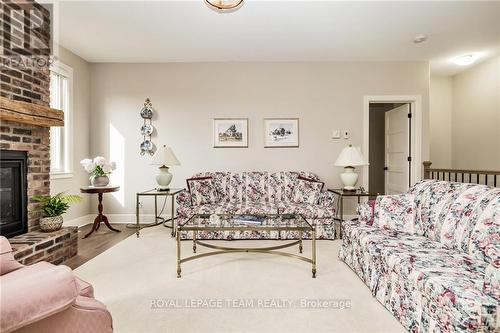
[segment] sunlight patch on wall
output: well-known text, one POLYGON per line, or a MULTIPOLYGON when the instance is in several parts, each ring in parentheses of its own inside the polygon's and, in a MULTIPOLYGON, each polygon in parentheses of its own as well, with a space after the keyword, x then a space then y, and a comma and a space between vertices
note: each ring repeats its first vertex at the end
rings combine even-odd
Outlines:
POLYGON ((121 186, 120 191, 111 193, 120 204, 123 208, 125 205, 125 140, 123 135, 110 123, 109 134, 109 154, 110 160, 116 162, 117 167, 111 175, 110 179, 111 184, 121 186))

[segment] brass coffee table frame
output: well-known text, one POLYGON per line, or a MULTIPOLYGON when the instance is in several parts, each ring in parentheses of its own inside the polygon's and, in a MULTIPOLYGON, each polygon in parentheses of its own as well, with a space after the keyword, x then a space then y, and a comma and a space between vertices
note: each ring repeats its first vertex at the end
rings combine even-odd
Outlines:
MULTIPOLYGON (((246 252, 249 253, 265 253, 289 257, 301 260, 312 264, 312 277, 316 279, 316 232, 315 227, 310 225, 304 217, 296 214, 305 221, 305 226, 249 226, 244 224, 233 226, 189 226, 189 221, 194 218, 199 218, 201 215, 195 214, 183 225, 178 225, 176 234, 177 250, 177 277, 181 278, 181 264, 185 262, 209 256, 230 253, 246 252), (229 247, 213 245, 197 239, 196 234, 200 231, 216 232, 225 231, 299 231, 299 240, 294 241, 275 246, 263 247, 229 247), (181 242, 180 235, 181 231, 193 231, 193 253, 196 253, 197 245, 217 250, 209 252, 195 255, 189 257, 181 258, 181 242), (277 250, 298 245, 301 254, 303 249, 302 243, 303 241, 302 236, 305 231, 310 231, 312 234, 312 253, 311 258, 277 250)), ((237 215, 231 215, 219 214, 221 216, 230 218, 237 215)), ((280 215, 268 215, 268 217, 274 217, 278 218, 280 215)))

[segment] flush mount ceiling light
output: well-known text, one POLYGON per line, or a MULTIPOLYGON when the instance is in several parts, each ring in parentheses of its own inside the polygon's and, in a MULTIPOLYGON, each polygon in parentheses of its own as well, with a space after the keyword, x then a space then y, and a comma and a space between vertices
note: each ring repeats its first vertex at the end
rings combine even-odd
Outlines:
POLYGON ((427 35, 421 34, 419 34, 414 37, 413 43, 417 44, 425 42, 427 39, 428 38, 427 35))
POLYGON ((244 0, 205 0, 206 4, 210 6, 213 9, 220 11, 229 11, 238 9, 242 4, 244 0))
POLYGON ((479 59, 479 54, 467 54, 455 58, 451 61, 457 65, 462 66, 466 66, 472 64, 479 59))

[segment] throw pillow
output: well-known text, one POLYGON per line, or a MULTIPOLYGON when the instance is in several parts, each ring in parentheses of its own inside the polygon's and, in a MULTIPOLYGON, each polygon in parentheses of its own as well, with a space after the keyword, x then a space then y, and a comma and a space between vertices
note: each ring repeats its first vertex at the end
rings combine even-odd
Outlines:
POLYGON ((357 210, 357 212, 359 216, 359 221, 367 225, 372 226, 374 222, 374 210, 376 201, 374 200, 369 200, 366 203, 358 205, 357 210))
POLYGON ((199 205, 215 203, 217 198, 216 193, 214 182, 212 177, 208 176, 209 177, 200 177, 190 178, 186 180, 189 192, 190 192, 191 196, 192 205, 198 206, 199 205))
POLYGON ((377 197, 375 207, 374 225, 382 229, 387 229, 404 232, 412 234, 415 232, 416 208, 414 195, 408 194, 399 194, 397 195, 385 195, 377 197))
POLYGON ((320 197, 322 189, 323 189, 324 183, 316 180, 300 176, 297 179, 297 183, 294 190, 293 202, 298 203, 318 204, 320 197))

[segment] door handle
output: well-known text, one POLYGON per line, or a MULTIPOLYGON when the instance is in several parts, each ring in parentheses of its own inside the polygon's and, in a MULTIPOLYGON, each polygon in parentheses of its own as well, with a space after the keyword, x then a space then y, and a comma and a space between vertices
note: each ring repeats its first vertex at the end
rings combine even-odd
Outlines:
POLYGON ((387 171, 388 169, 388 167, 384 167, 384 171, 387 171))

